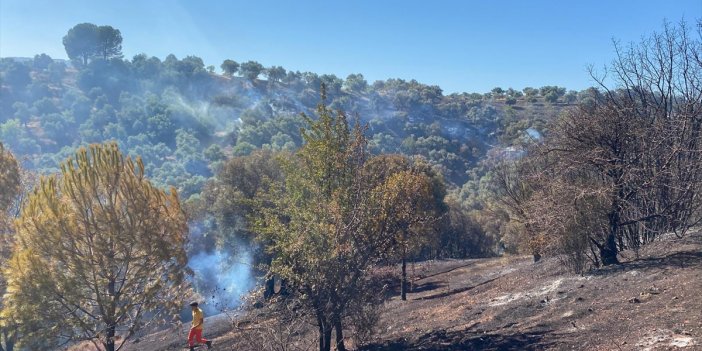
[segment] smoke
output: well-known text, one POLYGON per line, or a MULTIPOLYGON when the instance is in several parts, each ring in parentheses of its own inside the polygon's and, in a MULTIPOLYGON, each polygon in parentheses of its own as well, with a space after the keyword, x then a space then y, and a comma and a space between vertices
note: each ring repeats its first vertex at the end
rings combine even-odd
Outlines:
POLYGON ((241 250, 235 257, 225 251, 215 250, 210 252, 204 251, 199 252, 190 257, 189 266, 194 272, 193 283, 196 291, 202 298, 201 307, 207 315, 213 315, 234 309, 240 305, 242 296, 250 291, 255 286, 255 278, 252 271, 252 253, 248 250, 241 250))

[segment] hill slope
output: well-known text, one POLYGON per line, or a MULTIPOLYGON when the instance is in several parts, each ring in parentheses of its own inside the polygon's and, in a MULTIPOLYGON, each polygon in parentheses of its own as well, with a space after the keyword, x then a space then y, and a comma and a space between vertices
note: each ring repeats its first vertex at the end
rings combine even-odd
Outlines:
MULTIPOLYGON (((702 296, 702 233, 697 232, 680 239, 670 234, 640 251, 638 257, 632 252, 623 252, 621 265, 609 267, 580 276, 566 272, 558 259, 550 259, 534 265, 528 257, 508 257, 504 258, 423 262, 415 266, 414 290, 403 303, 396 295, 384 304, 377 340, 361 350, 607 350, 635 350, 702 349, 702 296)), ((221 315, 206 319, 206 333, 215 340, 218 350, 248 349, 231 319, 221 315)), ((130 345, 129 350, 174 350, 183 347, 184 330, 158 333, 142 338, 139 343, 130 345)), ((245 315, 238 318, 238 325, 250 318, 245 315)))

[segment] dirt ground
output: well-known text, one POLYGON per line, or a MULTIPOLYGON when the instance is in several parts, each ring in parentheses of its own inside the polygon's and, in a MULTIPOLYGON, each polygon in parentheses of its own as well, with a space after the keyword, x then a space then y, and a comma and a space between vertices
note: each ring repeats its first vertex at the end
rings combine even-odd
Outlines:
MULTIPOLYGON (((620 257, 622 264, 580 275, 570 274, 557 259, 547 259, 535 264, 527 257, 434 261, 417 264, 409 271, 414 273, 413 289, 406 302, 392 296, 384 305, 377 336, 371 343, 359 349, 367 351, 384 350, 692 350, 702 350, 702 234, 698 232, 679 239, 672 234, 643 248, 637 258, 633 252, 624 252, 620 257)), ((233 320, 246 320, 246 315, 235 318, 221 315, 206 319, 206 334, 214 340, 217 350, 243 350, 233 320)), ((184 348, 185 327, 146 336, 129 345, 128 350, 174 350, 184 348)))

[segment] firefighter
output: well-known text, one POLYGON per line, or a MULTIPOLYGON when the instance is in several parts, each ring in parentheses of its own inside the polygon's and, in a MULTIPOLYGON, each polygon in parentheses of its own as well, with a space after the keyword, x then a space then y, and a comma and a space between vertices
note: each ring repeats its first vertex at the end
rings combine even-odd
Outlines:
POLYGON ((198 302, 195 301, 190 304, 192 311, 192 325, 189 332, 188 339, 188 343, 191 351, 195 350, 195 343, 196 341, 201 344, 204 343, 210 350, 212 342, 202 337, 204 319, 204 315, 202 311, 198 306, 198 302))

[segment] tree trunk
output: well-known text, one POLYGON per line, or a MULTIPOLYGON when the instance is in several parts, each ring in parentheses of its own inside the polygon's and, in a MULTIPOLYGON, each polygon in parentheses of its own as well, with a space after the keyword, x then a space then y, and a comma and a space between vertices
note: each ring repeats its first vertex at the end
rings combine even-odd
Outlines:
POLYGON ((319 351, 331 351, 331 340, 332 328, 330 328, 329 324, 323 316, 319 312, 317 318, 318 323, 319 335, 319 351))
POLYGON ((618 264, 619 262, 617 258, 617 254, 616 239, 614 233, 610 232, 607 237, 605 243, 600 248, 600 254, 603 266, 614 264, 618 264))
POLYGON ((264 293, 264 299, 268 299, 272 297, 274 294, 274 285, 275 281, 273 276, 267 278, 264 285, 265 288, 264 293))
POLYGON ((113 323, 111 326, 107 327, 106 332, 106 340, 104 344, 105 348, 105 351, 114 351, 115 349, 115 339, 114 341, 115 333, 115 327, 113 323))
MULTIPOLYGON (((110 303, 107 307, 107 317, 105 321, 107 325, 106 330, 106 340, 104 344, 105 348, 105 351, 115 351, 115 332, 116 326, 114 321, 117 303, 118 303, 117 298, 115 291, 115 280, 109 280, 107 288, 108 294, 111 299, 110 303)), ((110 255, 109 258, 113 260, 113 255, 110 255)))
MULTIPOLYGON (((607 236, 604 244, 599 247, 602 264, 605 266, 613 264, 618 264, 619 262, 617 258, 617 246, 616 242, 617 238, 617 234, 619 226, 619 214, 616 209, 608 214, 609 219, 610 229, 607 236)), ((614 208, 616 205, 613 205, 614 208)))
POLYGON ((402 263, 402 267, 401 288, 401 299, 406 302, 406 291, 407 287, 406 276, 406 256, 403 252, 402 263))
POLYGON ((343 330, 341 320, 340 318, 335 318, 334 322, 334 326, 336 333, 336 339, 335 337, 336 345, 336 350, 339 351, 346 351, 345 345, 344 343, 343 330))
POLYGON ((2 333, 3 337, 2 338, 4 341, 4 349, 0 342, 0 351, 12 351, 14 350, 14 346, 17 340, 17 332, 16 327, 13 327, 13 331, 8 331, 9 326, 5 326, 7 327, 2 328, 2 333))

